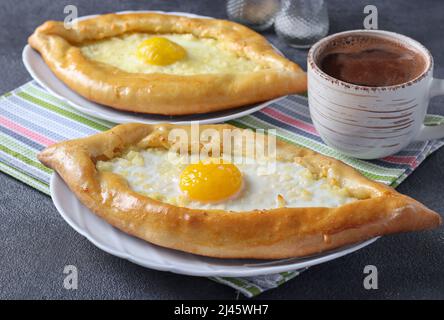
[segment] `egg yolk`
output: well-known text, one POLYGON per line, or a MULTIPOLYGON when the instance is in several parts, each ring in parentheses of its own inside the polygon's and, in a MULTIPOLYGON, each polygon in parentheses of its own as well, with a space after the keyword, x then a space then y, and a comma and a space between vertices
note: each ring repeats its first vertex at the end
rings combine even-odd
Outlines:
POLYGON ((140 43, 137 49, 137 57, 145 63, 155 65, 162 66, 169 65, 178 61, 186 57, 186 51, 183 47, 176 43, 165 38, 161 37, 154 37, 147 39, 140 43))
POLYGON ((205 163, 201 162, 189 165, 181 172, 179 186, 181 190, 187 195, 189 199, 204 202, 217 202, 231 198, 237 194, 242 187, 242 175, 239 169, 234 164, 216 161, 210 161, 205 163))

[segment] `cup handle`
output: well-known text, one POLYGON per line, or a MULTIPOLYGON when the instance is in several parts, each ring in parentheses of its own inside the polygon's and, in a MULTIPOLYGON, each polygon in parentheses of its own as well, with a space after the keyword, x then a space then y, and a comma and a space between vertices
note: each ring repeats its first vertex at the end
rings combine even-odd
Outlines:
MULTIPOLYGON (((444 138, 444 124, 439 125, 429 126, 422 125, 419 134, 415 140, 423 141, 444 138)), ((441 95, 444 95, 444 79, 432 79, 430 91, 430 98, 441 95)))

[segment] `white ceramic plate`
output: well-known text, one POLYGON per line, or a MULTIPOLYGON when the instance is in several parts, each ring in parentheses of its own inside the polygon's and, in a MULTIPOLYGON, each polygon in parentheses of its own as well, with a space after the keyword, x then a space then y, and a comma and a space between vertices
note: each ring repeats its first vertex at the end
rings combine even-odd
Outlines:
POLYGON ((54 173, 51 178, 50 187, 52 199, 58 211, 68 224, 99 248, 111 254, 128 260, 139 265, 153 269, 195 276, 213 276, 240 277, 262 275, 295 270, 308 267, 338 258, 362 248, 374 242, 378 238, 374 238, 364 242, 324 253, 303 258, 298 258, 279 260, 216 259, 195 255, 161 247, 131 236, 113 227, 82 205, 58 175, 54 173))
MULTIPOLYGON (((167 116, 148 114, 143 114, 116 110, 88 100, 75 92, 68 87, 53 74, 40 55, 28 45, 23 48, 22 56, 23 62, 26 68, 33 78, 42 86, 51 93, 61 99, 66 101, 74 108, 86 114, 113 122, 117 123, 140 122, 149 124, 170 122, 171 123, 188 123, 198 121, 202 124, 218 123, 241 117, 255 112, 282 98, 261 103, 224 111, 210 113, 197 115, 175 116, 167 116)), ((157 12, 167 14, 181 15, 189 17, 206 18, 211 18, 187 13, 154 11, 157 12)), ((154 12, 152 11, 125 11, 117 13, 119 14, 134 12, 154 12)), ((96 15, 92 15, 79 18, 79 20, 89 19, 96 15)), ((276 47, 275 50, 282 54, 276 47)))

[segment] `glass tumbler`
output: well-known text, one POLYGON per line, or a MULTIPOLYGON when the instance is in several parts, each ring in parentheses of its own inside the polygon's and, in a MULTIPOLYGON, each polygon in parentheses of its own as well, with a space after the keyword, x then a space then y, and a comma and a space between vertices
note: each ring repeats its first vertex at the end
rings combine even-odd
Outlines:
POLYGON ((278 36, 286 42, 290 46, 298 48, 308 48, 316 42, 328 34, 329 26, 329 20, 327 6, 326 2, 323 0, 282 0, 282 4, 281 9, 275 18, 275 30, 278 36))
POLYGON ((275 16, 280 7, 280 0, 227 0, 227 14, 230 20, 246 25, 256 30, 261 31, 267 29, 273 24, 275 16))

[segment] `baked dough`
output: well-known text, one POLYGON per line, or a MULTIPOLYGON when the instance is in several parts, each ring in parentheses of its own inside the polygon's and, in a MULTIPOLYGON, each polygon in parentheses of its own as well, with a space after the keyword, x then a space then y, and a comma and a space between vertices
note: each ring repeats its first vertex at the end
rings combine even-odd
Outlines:
MULTIPOLYGON (((194 209, 176 206, 158 201, 133 191, 123 177, 114 173, 97 171, 96 162, 116 158, 129 148, 170 148, 168 137, 170 130, 180 126, 166 125, 125 124, 117 126, 111 130, 85 138, 59 143, 49 147, 39 154, 39 160, 59 174, 82 203, 113 226, 127 233, 158 245, 200 255, 224 258, 244 258, 273 259, 306 256, 385 234, 426 229, 438 226, 442 222, 439 215, 413 199, 400 194, 390 187, 369 180, 350 167, 339 161, 281 141, 277 140, 277 158, 286 161, 294 161, 306 167, 314 174, 321 176, 326 170, 358 200, 335 208, 312 207, 306 208, 282 208, 241 212, 194 209)), ((201 130, 210 128, 220 131, 235 128, 228 125, 201 126, 201 130)), ((191 141, 192 145, 202 146, 199 141, 191 141)), ((192 130, 187 126, 181 126, 186 130, 192 130)))
POLYGON ((65 29, 63 22, 49 21, 38 27, 29 39, 29 44, 40 53, 55 75, 73 90, 90 100, 121 110, 168 115, 178 115, 213 112, 242 106, 271 99, 290 94, 304 92, 306 88, 306 75, 299 66, 275 52, 265 38, 244 26, 229 21, 213 19, 200 19, 154 13, 141 13, 137 14, 109 14, 78 22, 77 29, 65 29), (175 34, 180 35, 187 34, 198 39, 214 39, 233 54, 258 66, 257 70, 243 72, 230 70, 216 73, 186 74, 128 72, 113 65, 88 58, 82 49, 85 45, 135 33, 151 35, 175 34))

